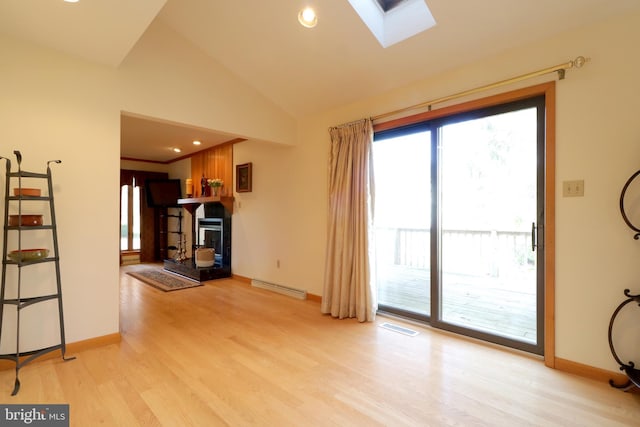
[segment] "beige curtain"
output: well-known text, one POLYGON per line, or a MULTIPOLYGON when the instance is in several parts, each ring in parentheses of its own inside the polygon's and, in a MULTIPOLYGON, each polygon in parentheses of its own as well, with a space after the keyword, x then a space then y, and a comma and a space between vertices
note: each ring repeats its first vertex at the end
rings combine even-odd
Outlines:
POLYGON ((355 317, 361 322, 374 320, 377 306, 370 265, 369 249, 373 199, 373 179, 372 152, 373 128, 370 118, 361 121, 330 129, 331 143, 329 167, 328 239, 327 243, 324 288, 321 309, 322 313, 328 313, 341 319, 355 317))

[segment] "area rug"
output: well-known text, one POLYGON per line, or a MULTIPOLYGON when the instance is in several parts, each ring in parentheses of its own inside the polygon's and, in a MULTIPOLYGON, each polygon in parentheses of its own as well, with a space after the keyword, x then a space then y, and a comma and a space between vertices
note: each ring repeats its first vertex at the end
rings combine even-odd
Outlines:
POLYGON ((166 292, 195 287, 202 286, 202 283, 156 268, 150 268, 141 270, 126 272, 131 276, 147 284, 166 292))

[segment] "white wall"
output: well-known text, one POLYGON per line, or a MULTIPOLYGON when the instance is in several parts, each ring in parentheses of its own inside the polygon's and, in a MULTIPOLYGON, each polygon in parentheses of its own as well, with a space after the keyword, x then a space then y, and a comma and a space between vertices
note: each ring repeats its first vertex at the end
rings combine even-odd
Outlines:
MULTIPOLYGON (((0 79, 3 89, 0 98, 0 155, 13 158, 13 149, 20 150, 24 158, 23 169, 43 173, 48 159, 62 159, 62 164, 52 166, 60 253, 61 278, 63 287, 67 342, 118 332, 118 244, 119 108, 113 95, 116 87, 116 71, 25 44, 0 37, 0 79)), ((43 344, 55 344, 57 325, 57 312, 53 303, 45 303, 22 312, 25 322, 22 326, 25 348, 36 348, 43 344)), ((24 290, 29 293, 38 282, 36 291, 44 291, 47 283, 55 285, 55 271, 52 264, 23 268, 24 290)), ((14 339, 9 328, 3 328, 2 351, 13 350, 14 339)), ((6 322, 12 322, 14 311, 8 308, 5 313, 6 322)), ((17 246, 14 233, 9 242, 9 251, 17 246)), ((46 182, 33 182, 29 185, 45 188, 46 182)), ((43 239, 40 243, 52 249, 52 242, 43 239)), ((23 248, 35 244, 24 237, 23 248)), ((3 173, 0 180, 5 182, 3 173)))
POLYGON ((302 170, 297 162, 298 148, 248 141, 234 145, 234 164, 252 162, 253 178, 252 192, 235 193, 232 242, 232 270, 235 274, 300 289, 304 289, 320 295, 322 291, 316 286, 322 276, 323 254, 315 249, 322 248, 324 235, 313 229, 320 220, 313 210, 324 201, 324 184, 318 188, 296 188, 297 183, 305 184, 317 165, 323 165, 322 156, 316 158, 311 170, 302 170))
POLYGON ((133 170, 156 172, 168 173, 168 165, 159 163, 143 162, 139 161, 125 160, 120 160, 120 169, 133 170))
MULTIPOLYGON (((63 163, 53 167, 66 327, 66 342, 74 342, 119 332, 119 225, 120 115, 123 111, 172 120, 262 140, 277 140, 285 144, 294 144, 296 128, 294 120, 185 41, 161 25, 153 24, 118 70, 98 65, 57 52, 0 36, 0 80, 3 86, 0 101, 0 156, 11 157, 13 149, 19 149, 24 157, 23 169, 43 171, 48 159, 62 159, 63 163)), ((43 306, 42 310, 25 312, 22 328, 24 349, 53 344, 57 341, 57 324, 49 320, 56 312, 53 306, 43 306)), ((23 269, 29 288, 51 279, 52 273, 39 266, 23 269)), ((12 352, 15 339, 4 326, 0 352, 12 352)), ((189 166, 182 162, 167 167, 167 172, 186 178, 189 166)), ((52 246, 38 235, 33 244, 52 246)), ((4 316, 8 327, 13 321, 8 309, 4 316)), ((17 244, 9 241, 10 250, 17 244)))
MULTIPOLYGON (((557 84, 556 282, 556 356, 588 365, 616 371, 617 367, 608 349, 607 329, 610 316, 622 298, 625 286, 640 294, 640 244, 625 225, 618 210, 618 200, 622 186, 630 175, 640 168, 640 126, 636 123, 640 109, 640 82, 637 77, 640 59, 635 53, 640 35, 640 16, 636 14, 569 33, 479 62, 380 96, 301 120, 296 147, 271 149, 249 142, 238 144, 234 151, 235 163, 252 161, 255 169, 254 192, 237 196, 241 207, 234 216, 234 273, 303 288, 314 294, 322 294, 326 223, 326 173, 329 138, 327 127, 385 112, 565 62, 579 55, 589 56, 593 59, 584 69, 568 71, 566 80, 557 84), (585 198, 561 198, 561 180, 585 179, 585 198), (281 259, 281 269, 274 264, 277 258, 281 259)), ((631 330, 638 319, 619 323, 622 330, 631 330)), ((639 343, 628 357, 640 357, 639 343)))
POLYGON ((122 110, 145 116, 163 119, 224 132, 238 136, 287 144, 295 144, 295 123, 294 119, 235 76, 162 23, 154 21, 120 66, 118 75, 122 110))

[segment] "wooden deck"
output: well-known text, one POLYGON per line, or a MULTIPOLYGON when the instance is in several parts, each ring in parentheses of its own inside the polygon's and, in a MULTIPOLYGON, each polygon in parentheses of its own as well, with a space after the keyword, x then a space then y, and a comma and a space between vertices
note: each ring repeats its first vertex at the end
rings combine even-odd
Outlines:
MULTIPOLYGON (((445 273, 443 280, 444 284, 442 321, 531 343, 536 343, 536 290, 524 285, 531 282, 531 278, 515 276, 505 278, 486 276, 482 277, 478 276, 445 273)), ((414 268, 395 265, 378 267, 378 303, 391 306, 429 316, 431 302, 429 285, 430 281, 430 269, 414 268)))

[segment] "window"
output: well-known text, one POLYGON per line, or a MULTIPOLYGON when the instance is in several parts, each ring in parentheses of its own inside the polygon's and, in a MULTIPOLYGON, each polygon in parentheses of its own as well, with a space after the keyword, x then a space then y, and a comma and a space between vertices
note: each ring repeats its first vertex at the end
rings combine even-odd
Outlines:
POLYGON ((132 185, 127 185, 121 186, 121 218, 120 225, 121 229, 120 234, 120 247, 121 251, 139 251, 141 246, 140 239, 140 228, 141 224, 140 217, 140 187, 136 185, 135 178, 132 185))
POLYGON ((406 0, 376 0, 377 2, 385 13, 392 9, 396 7, 406 0))

